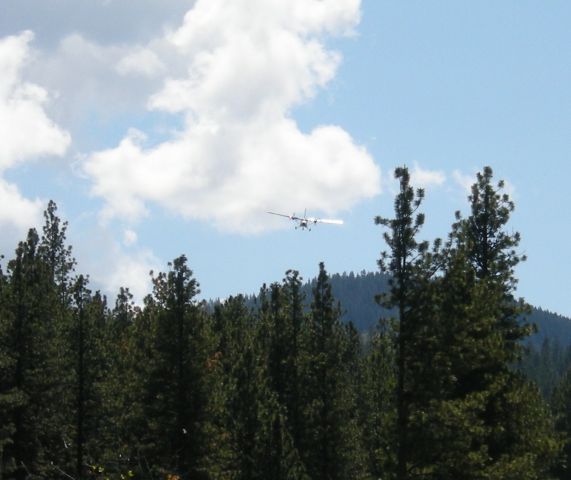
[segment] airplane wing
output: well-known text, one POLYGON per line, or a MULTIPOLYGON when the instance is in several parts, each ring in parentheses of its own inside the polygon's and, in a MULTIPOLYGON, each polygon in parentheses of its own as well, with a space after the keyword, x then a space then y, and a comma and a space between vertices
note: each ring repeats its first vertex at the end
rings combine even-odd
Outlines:
POLYGON ((283 214, 269 211, 266 212, 269 214, 271 214, 284 217, 289 219, 296 220, 298 219, 298 217, 290 215, 283 214))
POLYGON ((339 225, 343 225, 343 220, 335 219, 321 219, 313 217, 299 217, 294 214, 290 215, 269 211, 266 212, 269 214, 280 216, 287 218, 291 220, 300 221, 304 221, 311 224, 319 223, 339 225))

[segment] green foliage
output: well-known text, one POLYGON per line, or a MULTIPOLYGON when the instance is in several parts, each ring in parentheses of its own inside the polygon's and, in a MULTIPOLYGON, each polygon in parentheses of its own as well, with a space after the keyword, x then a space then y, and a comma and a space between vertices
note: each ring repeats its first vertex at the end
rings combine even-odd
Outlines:
POLYGON ((187 265, 184 255, 173 260, 170 272, 158 274, 153 280, 155 301, 151 319, 153 325, 148 375, 144 387, 145 403, 143 407, 148 420, 147 427, 154 440, 149 453, 149 460, 167 470, 187 475, 191 472, 198 472, 203 442, 200 420, 205 410, 205 395, 203 379, 203 367, 206 357, 201 344, 203 322, 202 313, 194 298, 198 292, 198 284, 187 265))
POLYGON ((554 390, 564 375, 571 366, 571 346, 563 348, 556 337, 554 340, 546 337, 538 348, 531 344, 527 345, 522 358, 517 367, 521 371, 538 385, 544 397, 547 399, 551 398, 554 390))
POLYGON ((396 310, 398 322, 394 323, 394 330, 396 362, 396 433, 395 437, 396 463, 396 479, 403 480, 409 477, 409 465, 417 463, 416 458, 423 454, 416 439, 423 430, 414 428, 415 409, 423 407, 417 404, 424 393, 419 383, 423 372, 419 372, 417 357, 423 350, 422 342, 427 340, 425 329, 427 317, 422 309, 431 307, 431 298, 422 298, 427 292, 428 285, 424 266, 428 243, 416 241, 416 236, 424 222, 424 214, 417 212, 424 197, 424 192, 420 189, 416 191, 410 186, 410 176, 407 168, 396 168, 395 177, 399 182, 399 191, 395 199, 393 219, 377 217, 374 222, 389 229, 383 236, 389 250, 381 254, 379 265, 382 272, 391 274, 389 294, 381 295, 379 299, 383 307, 396 310))
POLYGON ((307 467, 310 478, 320 479, 365 478, 365 464, 361 433, 358 428, 358 418, 356 410, 356 401, 352 387, 350 366, 354 363, 354 345, 350 345, 347 331, 340 322, 340 307, 334 303, 328 276, 322 262, 313 294, 313 299, 304 337, 303 357, 300 361, 300 368, 304 381, 301 397, 304 403, 303 418, 304 429, 301 441, 301 454, 307 467))
POLYGON ((557 478, 568 479, 571 473, 571 370, 570 368, 561 379, 554 391, 551 399, 552 409, 555 416, 557 431, 563 436, 564 445, 561 460, 554 470, 557 475, 557 478))
POLYGON ((359 411, 361 415, 360 423, 363 431, 364 443, 367 447, 368 463, 368 469, 374 478, 381 478, 389 472, 394 472, 396 467, 396 459, 394 445, 396 438, 396 370, 394 340, 382 322, 370 341, 368 351, 362 362, 361 368, 362 374, 359 391, 359 411))
POLYGON ((405 168, 395 172, 402 186, 395 202, 395 220, 376 219, 391 231, 384 235, 391 252, 382 256, 379 264, 393 275, 390 294, 384 305, 398 309, 399 320, 395 333, 397 382, 396 393, 397 428, 396 445, 396 478, 400 480, 418 476, 437 479, 480 478, 544 478, 556 458, 560 443, 553 431, 552 421, 538 393, 512 371, 512 365, 519 360, 522 351, 521 340, 531 333, 531 328, 517 320, 528 307, 512 295, 517 282, 514 273, 515 266, 523 259, 517 252, 519 234, 508 233, 505 228, 514 206, 507 195, 500 193, 504 183, 492 186, 492 170, 488 166, 477 177, 470 196, 471 215, 464 220, 458 213, 448 241, 442 250, 438 240, 430 253, 427 244, 417 243, 414 237, 425 218, 421 215, 413 216, 422 199, 422 191, 415 197, 405 168))
MULTIPOLYGON (((42 237, 32 229, 0 274, 0 479, 53 478, 276 480, 387 479, 528 479, 567 478, 569 457, 569 375, 555 388, 552 403, 557 427, 538 390, 513 367, 522 354, 522 342, 531 329, 519 321, 527 307, 515 298, 518 235, 505 230, 514 203, 492 181, 491 168, 480 174, 470 196, 471 214, 466 220, 458 216, 445 246, 415 240, 425 218, 418 212, 424 193, 412 189, 406 167, 395 171, 400 183, 393 219, 375 219, 386 228, 388 251, 379 262, 384 274, 328 275, 322 263, 316 280, 304 285, 297 271, 288 270, 282 282, 263 287, 257 298, 231 297, 210 310, 197 300, 198 286, 184 254, 168 265, 167 271, 152 275, 154 290, 137 306, 127 288, 121 288, 111 309, 101 294, 90 290, 88 276, 74 274, 76 264, 66 240, 67 223, 59 220, 55 203, 48 203, 42 237), (371 315, 382 317, 376 328, 363 333, 371 315), (342 321, 345 309, 352 310, 356 325, 342 321), (565 440, 564 459, 557 457, 565 440)), ((545 381, 547 395, 568 365, 568 352, 546 342, 540 352, 530 351, 522 367, 545 381)))

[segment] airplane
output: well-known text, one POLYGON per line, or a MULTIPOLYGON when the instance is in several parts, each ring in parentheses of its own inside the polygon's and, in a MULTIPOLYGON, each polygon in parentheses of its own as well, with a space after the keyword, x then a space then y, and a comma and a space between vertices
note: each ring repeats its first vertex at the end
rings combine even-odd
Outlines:
POLYGON ((343 220, 333 219, 323 219, 312 217, 307 217, 306 210, 303 217, 299 217, 294 214, 290 215, 268 211, 267 213, 270 214, 285 217, 293 221, 298 223, 295 228, 307 229, 311 232, 311 225, 319 223, 339 225, 343 225, 343 220))

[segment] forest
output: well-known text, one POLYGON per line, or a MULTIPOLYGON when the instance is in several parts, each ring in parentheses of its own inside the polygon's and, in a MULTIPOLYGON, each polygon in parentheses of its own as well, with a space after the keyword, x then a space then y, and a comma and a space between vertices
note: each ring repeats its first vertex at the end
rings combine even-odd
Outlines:
POLYGON ((138 306, 126 285, 112 301, 91 286, 88 275, 80 273, 66 238, 67 223, 59 218, 55 202, 48 203, 41 232, 32 229, 0 267, 0 480, 48 479, 293 480, 387 479, 392 480, 542 480, 571 479, 571 355, 567 344, 559 345, 547 336, 530 343, 535 330, 530 306, 516 296, 516 266, 525 259, 518 251, 520 236, 508 227, 514 204, 488 166, 478 173, 468 198, 469 215, 456 214, 447 239, 419 241, 425 217, 422 208, 424 190, 412 188, 406 166, 394 170, 400 186, 394 200, 394 217, 373 219, 379 228, 379 270, 384 287, 370 292, 358 274, 354 279, 356 303, 373 300, 367 308, 377 319, 375 325, 344 317, 345 307, 333 293, 334 278, 320 262, 315 280, 306 285, 296 270, 288 270, 281 281, 262 286, 255 297, 237 295, 220 302, 198 301, 199 285, 184 254, 173 260, 163 272, 151 272, 153 291, 138 306))

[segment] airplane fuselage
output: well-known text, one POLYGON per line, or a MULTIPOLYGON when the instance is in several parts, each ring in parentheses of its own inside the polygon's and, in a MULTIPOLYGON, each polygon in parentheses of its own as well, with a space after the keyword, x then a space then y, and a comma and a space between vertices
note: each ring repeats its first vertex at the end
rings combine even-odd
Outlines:
POLYGON ((296 229, 298 228, 311 230, 310 225, 319 223, 323 223, 340 225, 344 224, 342 220, 330 219, 322 219, 311 217, 307 217, 304 213, 304 217, 299 217, 294 214, 290 215, 268 211, 269 215, 270 214, 288 218, 293 221, 297 222, 296 229))

